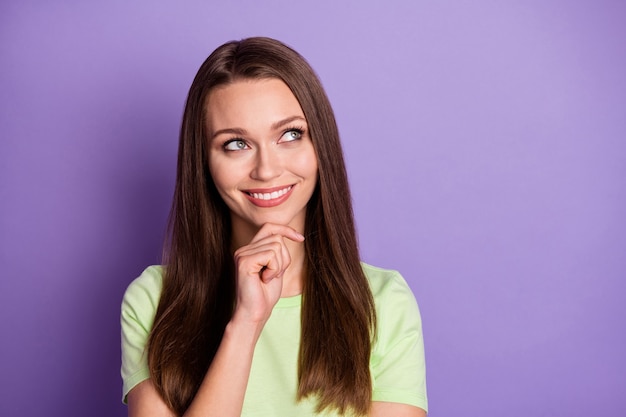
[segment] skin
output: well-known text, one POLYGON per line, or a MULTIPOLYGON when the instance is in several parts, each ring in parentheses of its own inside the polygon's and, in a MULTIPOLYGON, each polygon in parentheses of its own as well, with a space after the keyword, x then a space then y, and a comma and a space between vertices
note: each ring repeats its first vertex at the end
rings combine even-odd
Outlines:
MULTIPOLYGON (((209 134, 209 168, 217 190, 231 211, 234 248, 240 248, 235 253, 235 260, 261 250, 266 242, 257 242, 254 238, 264 224, 285 225, 303 234, 307 204, 317 184, 317 160, 314 148, 308 133, 306 120, 298 102, 287 86, 281 81, 274 79, 267 80, 241 81, 214 90, 207 99, 207 108, 211 109, 207 118, 207 130, 209 134), (260 201, 251 197, 248 192, 252 190, 259 194, 278 189, 284 190, 291 186, 287 195, 277 199, 260 201), (278 206, 268 207, 258 206, 281 202, 278 206)), ((294 240, 283 234, 280 240, 282 256, 289 265, 281 275, 282 283, 280 296, 284 297, 301 293, 304 258, 304 249, 300 239, 294 240)), ((280 266, 271 264, 252 265, 248 275, 258 276, 259 267, 266 266, 262 278, 270 277, 280 266)), ((263 313, 269 315, 271 308, 263 313)), ((265 261, 262 256, 258 262, 265 261)), ((272 298, 273 303, 279 298, 272 298)))
MULTIPOLYGON (((307 204, 315 188, 317 177, 317 161, 302 109, 288 87, 278 79, 236 82, 216 89, 207 98, 207 128, 209 144, 209 168, 217 189, 231 211, 237 286, 237 303, 233 317, 227 326, 222 342, 197 394, 184 416, 240 416, 255 346, 278 298, 301 294, 304 271, 304 223, 307 204), (287 189, 288 193, 271 198, 271 192, 280 193, 287 189), (255 198, 254 195, 269 194, 269 199, 255 198)), ((165 417, 174 415, 166 406, 150 380, 145 380, 128 393, 129 417, 165 417)), ((418 408, 402 404, 373 401, 370 416, 424 417, 426 413, 418 408)))

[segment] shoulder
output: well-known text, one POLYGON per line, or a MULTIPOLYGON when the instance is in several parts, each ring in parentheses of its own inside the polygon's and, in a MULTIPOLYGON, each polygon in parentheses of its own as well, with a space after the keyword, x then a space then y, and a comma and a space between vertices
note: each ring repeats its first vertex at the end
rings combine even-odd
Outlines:
POLYGON ((382 298, 398 296, 402 297, 403 296, 413 298, 413 294, 408 284, 399 272, 395 270, 385 269, 373 266, 362 262, 361 265, 369 284, 373 296, 376 301, 382 298))
POLYGON ((153 265, 145 269, 140 276, 134 279, 129 285, 125 293, 125 297, 135 295, 139 293, 160 293, 162 288, 163 275, 164 269, 161 265, 153 265))
POLYGON ((384 336, 389 332, 387 336, 391 337, 393 333, 399 332, 400 333, 412 332, 421 333, 421 315, 414 294, 404 278, 398 271, 380 268, 363 263, 361 264, 370 286, 376 307, 376 313, 378 322, 379 336, 384 336))
POLYGON ((146 316, 153 316, 158 305, 162 289, 163 274, 164 270, 162 266, 155 265, 145 269, 142 274, 131 282, 127 288, 124 295, 122 305, 122 312, 135 317, 146 316))

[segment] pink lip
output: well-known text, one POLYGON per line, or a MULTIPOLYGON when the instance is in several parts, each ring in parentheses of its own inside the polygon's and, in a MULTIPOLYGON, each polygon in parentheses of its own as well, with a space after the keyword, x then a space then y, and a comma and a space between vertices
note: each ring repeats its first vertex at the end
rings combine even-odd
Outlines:
POLYGON ((277 206, 281 204, 289 198, 294 188, 294 185, 289 185, 287 186, 281 186, 269 188, 255 189, 242 190, 245 196, 255 205, 259 207, 264 207, 264 208, 277 206), (283 190, 287 189, 288 187, 288 191, 283 194, 274 198, 265 199, 263 198, 257 198, 252 194, 269 194, 283 190))

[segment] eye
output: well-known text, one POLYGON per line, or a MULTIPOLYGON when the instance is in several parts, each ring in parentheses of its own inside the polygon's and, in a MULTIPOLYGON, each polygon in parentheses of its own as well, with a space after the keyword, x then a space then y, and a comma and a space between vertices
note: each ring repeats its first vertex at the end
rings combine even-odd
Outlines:
POLYGON ((242 150, 247 148, 247 145, 245 141, 241 139, 234 139, 227 141, 223 146, 226 151, 237 151, 242 150))
POLYGON ((280 139, 279 142, 289 142, 301 139, 303 135, 303 130, 299 129, 290 129, 283 134, 280 139))

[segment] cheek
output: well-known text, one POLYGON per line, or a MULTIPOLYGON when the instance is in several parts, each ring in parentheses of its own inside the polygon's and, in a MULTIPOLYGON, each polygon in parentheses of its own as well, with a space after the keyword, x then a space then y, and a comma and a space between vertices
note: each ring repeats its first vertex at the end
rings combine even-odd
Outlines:
POLYGON ((218 191, 222 194, 225 189, 229 188, 229 183, 233 177, 228 175, 229 167, 217 158, 213 158, 209 157, 209 172, 218 191))
POLYGON ((299 167, 299 170, 302 176, 311 177, 317 177, 318 166, 317 157, 315 152, 312 146, 305 151, 299 154, 297 158, 294 158, 295 166, 299 167))

